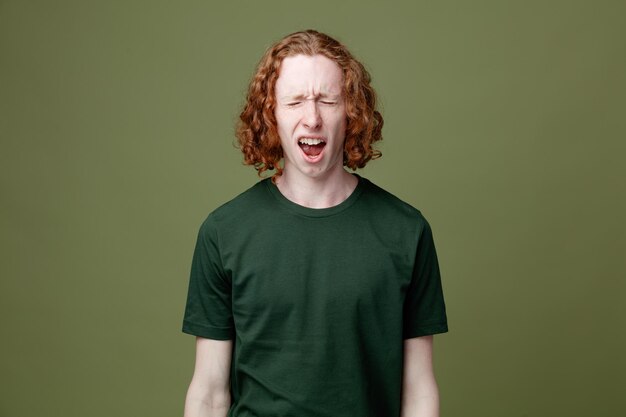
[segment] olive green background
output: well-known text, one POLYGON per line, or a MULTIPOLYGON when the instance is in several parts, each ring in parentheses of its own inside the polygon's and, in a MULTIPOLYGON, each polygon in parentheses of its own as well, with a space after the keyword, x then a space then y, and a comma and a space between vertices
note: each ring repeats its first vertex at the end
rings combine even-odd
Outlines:
POLYGON ((626 409, 626 335, 626 191, 626 4, 622 1, 432 1, 408 2, 318 1, 312 2, 106 1, 0 1, 0 275, 0 417, 63 416, 180 416, 193 365, 195 339, 180 332, 191 257, 198 227, 208 212, 257 181, 253 168, 243 166, 233 143, 233 129, 250 75, 265 48, 285 34, 310 27, 325 31, 344 42, 371 72, 385 118, 383 158, 372 163, 361 173, 423 211, 434 230, 444 281, 451 331, 435 339, 435 362, 444 416, 495 417, 562 416, 618 416, 626 409))

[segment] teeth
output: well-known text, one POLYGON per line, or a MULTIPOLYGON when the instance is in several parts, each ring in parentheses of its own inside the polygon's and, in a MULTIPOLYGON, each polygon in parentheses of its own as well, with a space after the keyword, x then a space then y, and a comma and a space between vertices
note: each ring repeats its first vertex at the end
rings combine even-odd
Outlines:
POLYGON ((317 145, 324 142, 324 141, 320 139, 310 138, 301 138, 299 141, 299 143, 309 145, 317 145))

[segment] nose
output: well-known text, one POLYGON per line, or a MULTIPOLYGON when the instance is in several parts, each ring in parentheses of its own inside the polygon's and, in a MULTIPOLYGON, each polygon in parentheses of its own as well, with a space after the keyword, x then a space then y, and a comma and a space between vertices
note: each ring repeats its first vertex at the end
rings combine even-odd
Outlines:
POLYGON ((322 121, 320 113, 318 108, 318 104, 316 100, 307 100, 304 107, 303 124, 306 128, 311 129, 316 129, 320 127, 322 121))

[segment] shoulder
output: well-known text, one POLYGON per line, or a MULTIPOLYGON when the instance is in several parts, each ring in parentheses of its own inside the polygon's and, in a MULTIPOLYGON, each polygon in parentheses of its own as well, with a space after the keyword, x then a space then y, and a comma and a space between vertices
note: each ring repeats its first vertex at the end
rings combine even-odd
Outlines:
POLYGON ((420 210, 390 192, 375 184, 366 178, 362 178, 364 186, 364 191, 361 199, 368 209, 376 215, 390 220, 403 222, 404 221, 414 224, 419 224, 427 227, 428 223, 420 210))
POLYGON ((271 196, 268 190, 267 182, 271 179, 264 179, 259 181, 249 188, 232 199, 216 208, 208 214, 201 226, 201 230, 209 231, 218 227, 218 225, 226 226, 233 225, 254 217, 258 214, 259 210, 262 210, 270 205, 271 201, 271 196))
POLYGON ((268 190, 267 182, 271 180, 268 178, 259 181, 249 188, 232 199, 218 207, 208 215, 219 219, 231 217, 234 215, 236 216, 242 212, 248 212, 252 209, 263 205, 270 196, 268 190))

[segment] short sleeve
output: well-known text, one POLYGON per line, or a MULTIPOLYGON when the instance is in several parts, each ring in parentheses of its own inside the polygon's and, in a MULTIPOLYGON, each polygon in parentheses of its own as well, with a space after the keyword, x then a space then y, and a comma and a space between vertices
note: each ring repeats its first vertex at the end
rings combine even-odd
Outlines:
POLYGON ((448 332, 447 318, 438 261, 431 228, 427 221, 423 219, 423 227, 419 236, 414 265, 412 280, 408 288, 404 304, 404 310, 403 335, 404 339, 441 333, 448 332))
POLYGON ((187 299, 183 322, 182 331, 189 334, 211 339, 222 340, 232 339, 234 335, 231 294, 232 290, 231 281, 223 269, 220 255, 218 235, 213 219, 210 215, 200 227, 192 260, 187 299))

